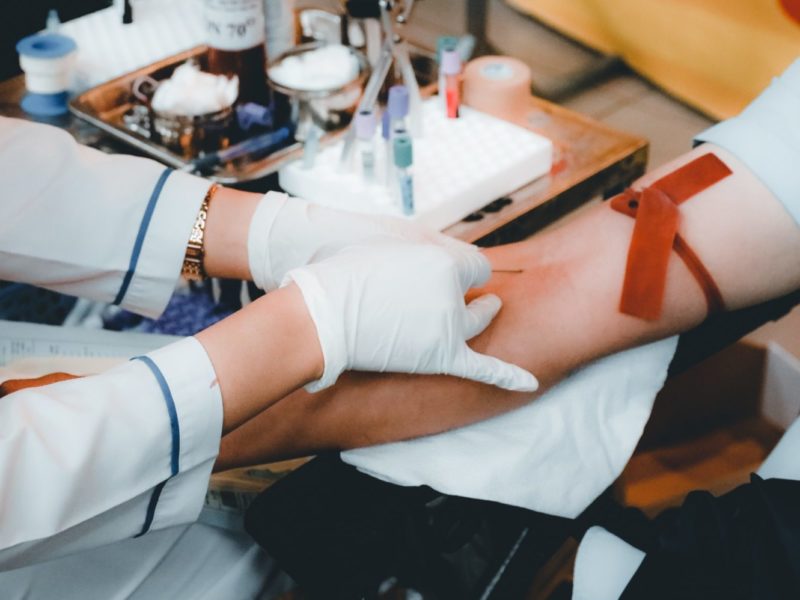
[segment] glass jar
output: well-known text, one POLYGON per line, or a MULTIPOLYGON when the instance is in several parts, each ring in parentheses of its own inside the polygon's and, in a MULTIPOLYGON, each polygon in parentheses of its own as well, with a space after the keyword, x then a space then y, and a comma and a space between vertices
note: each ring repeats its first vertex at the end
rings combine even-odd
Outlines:
POLYGON ((216 74, 235 75, 239 77, 239 94, 237 102, 256 102, 263 105, 269 105, 269 92, 266 76, 265 24, 263 0, 204 0, 204 12, 207 36, 209 71, 216 74))

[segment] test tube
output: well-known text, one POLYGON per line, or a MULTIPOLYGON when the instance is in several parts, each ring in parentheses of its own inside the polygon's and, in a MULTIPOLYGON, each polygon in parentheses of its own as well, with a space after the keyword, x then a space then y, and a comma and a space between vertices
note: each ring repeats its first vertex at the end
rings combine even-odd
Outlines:
POLYGON ((400 202, 403 214, 407 216, 413 215, 415 211, 414 201, 412 168, 413 160, 413 150, 411 137, 407 133, 402 133, 395 136, 393 140, 393 146, 394 162, 399 193, 400 202))
POLYGON ((406 131, 406 118, 409 112, 409 92, 405 85, 394 85, 389 90, 387 108, 388 113, 391 119, 391 126, 392 136, 395 132, 402 131, 406 131))
POLYGON ((437 39, 436 58, 438 66, 438 94, 441 100, 443 107, 446 106, 444 98, 445 98, 445 77, 441 66, 442 64, 442 54, 444 50, 452 50, 456 49, 458 42, 458 38, 454 36, 439 36, 437 39))
POLYGON ((460 77, 462 66, 460 56, 456 50, 443 50, 440 68, 444 78, 444 93, 446 105, 446 114, 448 118, 458 118, 461 99, 460 81, 460 77))
POLYGON ((371 185, 375 180, 375 151, 374 136, 377 124, 375 113, 371 110, 360 111, 356 116, 355 128, 358 147, 358 153, 361 159, 362 173, 365 182, 371 185))
POLYGON ((391 188, 393 176, 394 168, 393 154, 391 138, 391 119, 388 110, 384 110, 382 117, 381 126, 382 137, 384 141, 385 167, 385 183, 387 188, 391 188))

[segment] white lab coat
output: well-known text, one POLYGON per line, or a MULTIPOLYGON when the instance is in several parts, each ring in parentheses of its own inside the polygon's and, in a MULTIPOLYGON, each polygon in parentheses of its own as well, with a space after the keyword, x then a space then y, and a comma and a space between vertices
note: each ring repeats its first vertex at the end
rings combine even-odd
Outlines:
MULTIPOLYGON (((0 400, 0 597, 70 597, 65 588, 30 594, 38 567, 42 569, 41 581, 62 585, 58 572, 72 571, 76 597, 96 597, 89 588, 80 593, 81 556, 112 557, 130 547, 139 561, 149 560, 143 549, 156 549, 152 556, 160 560, 180 546, 194 546, 196 565, 204 564, 197 541, 189 544, 184 538, 221 536, 235 541, 234 561, 254 554, 253 544, 226 532, 208 535, 206 526, 184 527, 56 561, 51 560, 135 537, 143 533, 194 522, 202 506, 211 469, 218 451, 222 422, 222 403, 213 367, 201 344, 190 337, 100 375, 17 392, 0 400)), ((154 161, 122 156, 109 156, 77 144, 68 134, 57 129, 0 117, 0 278, 29 283, 66 293, 111 302, 146 315, 158 315, 164 308, 178 279, 186 242, 209 182, 179 172, 169 173, 154 161)), ((120 598, 130 595, 116 585, 120 598)))

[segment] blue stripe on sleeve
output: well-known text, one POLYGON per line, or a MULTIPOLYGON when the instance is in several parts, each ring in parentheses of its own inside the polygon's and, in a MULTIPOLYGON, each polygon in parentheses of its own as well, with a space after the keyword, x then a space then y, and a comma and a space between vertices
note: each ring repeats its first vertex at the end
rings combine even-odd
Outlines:
POLYGON ((164 480, 154 488, 149 501, 145 521, 141 531, 134 537, 136 538, 140 537, 148 532, 152 524, 154 517, 156 507, 162 491, 168 480, 164 480))
POLYGON ((170 420, 172 441, 171 460, 171 476, 175 476, 179 470, 180 438, 180 430, 178 418, 174 400, 166 380, 163 374, 156 364, 150 357, 145 355, 134 357, 133 360, 140 360, 151 370, 160 387, 165 400, 166 405, 170 420))
POLYGON ((180 437, 180 430, 177 412, 171 391, 163 374, 157 365, 150 357, 144 355, 135 357, 131 360, 140 360, 148 367, 153 374, 161 389, 169 416, 171 428, 171 472, 170 477, 160 483, 153 489, 148 506, 144 524, 142 530, 136 537, 140 537, 149 531, 161 493, 169 478, 174 477, 179 471, 180 437))
POLYGON ((166 168, 161 174, 153 190, 142 218, 132 251, 128 269, 124 276, 121 286, 113 302, 114 305, 121 305, 136 270, 137 265, 146 234, 159 197, 168 177, 174 170, 170 168, 166 168))

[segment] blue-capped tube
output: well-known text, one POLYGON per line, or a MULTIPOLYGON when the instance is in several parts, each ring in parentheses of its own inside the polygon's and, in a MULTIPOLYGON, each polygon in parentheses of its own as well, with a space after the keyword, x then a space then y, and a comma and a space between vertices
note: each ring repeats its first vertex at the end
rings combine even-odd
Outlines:
POLYGON ((401 206, 403 214, 407 216, 413 215, 415 211, 412 168, 413 160, 413 149, 411 137, 407 133, 402 133, 395 136, 393 140, 393 147, 394 163, 397 180, 397 187, 401 206))

